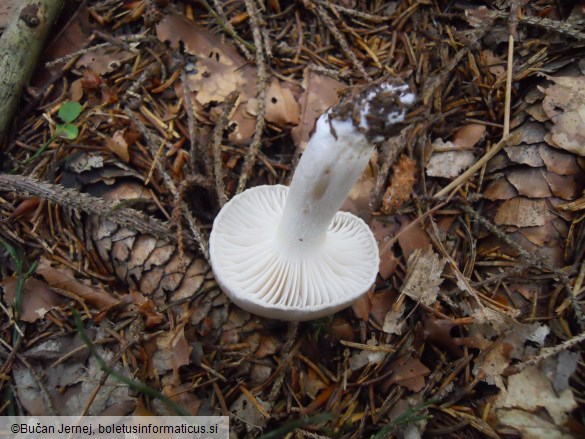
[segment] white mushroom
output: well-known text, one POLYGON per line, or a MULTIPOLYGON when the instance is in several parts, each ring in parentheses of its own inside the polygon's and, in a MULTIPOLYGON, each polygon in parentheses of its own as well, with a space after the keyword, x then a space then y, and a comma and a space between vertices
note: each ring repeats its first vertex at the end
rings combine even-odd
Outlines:
POLYGON ((253 187, 230 200, 216 217, 210 238, 210 258, 216 279, 223 291, 240 307, 252 313, 270 318, 286 320, 310 320, 334 313, 350 305, 371 287, 375 280, 379 265, 378 246, 368 226, 359 218, 347 212, 337 212, 348 193, 365 168, 375 145, 397 131, 395 124, 403 121, 406 109, 415 102, 406 85, 393 82, 368 87, 356 96, 347 98, 320 117, 315 130, 297 167, 290 188, 282 185, 253 187))

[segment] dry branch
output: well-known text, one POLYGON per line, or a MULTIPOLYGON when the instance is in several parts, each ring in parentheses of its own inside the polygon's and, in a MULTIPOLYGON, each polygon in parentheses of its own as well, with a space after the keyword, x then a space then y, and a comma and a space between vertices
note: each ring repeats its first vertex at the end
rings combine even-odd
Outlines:
POLYGON ((63 0, 23 0, 18 2, 11 20, 0 39, 0 141, 4 138, 15 111, 23 88, 26 84, 33 72, 50 28, 56 19, 63 4, 63 0))
MULTIPOLYGON (((159 238, 175 243, 177 242, 177 236, 172 232, 167 224, 157 219, 150 217, 139 211, 129 208, 120 208, 119 203, 114 203, 54 184, 44 182, 28 177, 4 174, 0 174, 0 192, 15 192, 22 196, 36 196, 69 208, 93 215, 104 216, 120 225, 143 233, 147 233, 159 238)), ((190 238, 184 237, 185 241, 194 244, 190 238)))

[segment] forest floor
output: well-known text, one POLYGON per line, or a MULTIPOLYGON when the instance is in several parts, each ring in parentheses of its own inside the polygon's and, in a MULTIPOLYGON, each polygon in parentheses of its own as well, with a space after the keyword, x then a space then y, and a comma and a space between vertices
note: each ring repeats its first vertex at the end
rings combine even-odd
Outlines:
MULTIPOLYGON (((65 4, 0 149, 0 415, 162 414, 228 415, 233 437, 349 438, 420 437, 585 437, 585 365, 582 350, 585 331, 585 5, 579 1, 494 1, 232 0, 228 1, 106 0, 65 4), (292 323, 256 317, 238 308, 220 291, 209 265, 207 243, 213 220, 224 203, 245 188, 264 184, 288 184, 318 116, 358 85, 400 77, 418 96, 401 133, 380 145, 343 207, 366 220, 379 243, 380 267, 376 285, 349 309, 315 321, 292 323)), ((8 23, 11 1, 1 0, 0 27, 8 23)))

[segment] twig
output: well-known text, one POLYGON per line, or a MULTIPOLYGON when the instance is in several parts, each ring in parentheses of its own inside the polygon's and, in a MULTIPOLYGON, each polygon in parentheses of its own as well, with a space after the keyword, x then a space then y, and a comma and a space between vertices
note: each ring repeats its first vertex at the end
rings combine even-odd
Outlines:
MULTIPOLYGON (((188 224, 192 235, 199 247, 201 253, 208 262, 209 257, 207 241, 188 208, 186 204, 181 201, 179 205, 188 224)), ((154 145, 165 141, 151 132, 136 116, 134 112, 128 108, 125 108, 124 111, 128 116, 131 121, 135 124, 141 134, 146 138, 148 146, 154 156, 156 156, 158 150, 154 150, 154 145)), ((162 177, 165 184, 175 199, 180 199, 178 190, 171 177, 166 170, 164 156, 161 159, 156 161, 156 167, 159 173, 162 177)))
MULTIPOLYGON (((169 230, 168 224, 134 209, 120 206, 120 204, 111 202, 58 185, 40 181, 32 178, 16 175, 0 174, 0 191, 9 192, 15 192, 20 196, 35 196, 58 204, 62 206, 93 215, 103 216, 124 227, 128 227, 143 233, 147 233, 164 240, 175 243, 177 242, 176 236, 169 230)), ((187 242, 194 246, 195 241, 186 236, 187 242)))
POLYGON ((89 396, 81 413, 81 416, 87 416, 92 405, 100 390, 102 389, 110 375, 110 371, 114 370, 114 368, 119 361, 129 348, 130 348, 139 340, 135 339, 127 343, 115 354, 113 359, 110 362, 108 368, 103 370, 100 380, 92 392, 89 396))
POLYGON ((349 15, 356 17, 360 19, 370 21, 374 23, 383 23, 392 20, 391 16, 375 15, 371 14, 360 11, 353 9, 348 8, 338 4, 334 4, 328 1, 318 0, 312 0, 313 2, 325 7, 329 7, 331 10, 336 11, 336 10, 349 15))
POLYGON ((42 49, 45 40, 63 5, 63 0, 22 0, 14 3, 14 11, 11 20, 0 38, 0 75, 2 82, 0 89, 0 141, 4 138, 16 110, 21 93, 33 72, 42 49))
MULTIPOLYGON (((183 92, 184 104, 188 119, 188 127, 191 146, 191 150, 190 152, 192 169, 193 173, 204 172, 206 177, 210 178, 213 169, 208 151, 208 143, 205 147, 207 151, 202 147, 203 145, 202 136, 206 141, 208 137, 201 134, 204 129, 209 130, 207 127, 201 128, 198 133, 197 121, 193 109, 193 103, 189 91, 184 88, 183 92)), ((183 85, 187 83, 186 73, 182 70, 181 75, 181 80, 183 85)))
POLYGON ((510 33, 509 40, 507 66, 507 75, 506 86, 505 103, 504 126, 502 139, 494 146, 480 159, 463 173, 444 188, 434 195, 437 198, 447 195, 454 189, 464 183, 470 178, 503 148, 507 145, 507 139, 509 134, 510 128, 511 89, 513 77, 514 37, 510 33))
POLYGON ((250 17, 255 46, 256 46, 256 60, 258 76, 258 90, 257 94, 258 110, 254 136, 243 163, 236 193, 239 194, 244 190, 248 179, 255 163, 258 152, 261 146, 261 138, 265 123, 265 99, 267 83, 267 71, 263 43, 259 25, 259 13, 256 8, 255 0, 245 0, 246 8, 250 17))
POLYGON ((224 13, 221 4, 216 0, 214 0, 214 4, 217 10, 216 12, 209 4, 206 0, 200 0, 200 1, 212 16, 224 30, 230 34, 234 38, 235 42, 245 56, 247 60, 251 60, 252 58, 250 51, 256 51, 255 46, 245 40, 238 35, 228 19, 227 18, 224 13))
POLYGON ((83 326, 83 323, 79 314, 76 309, 72 309, 72 313, 74 317, 77 329, 80 336, 87 346, 90 353, 96 360, 101 369, 119 381, 127 385, 132 389, 146 395, 159 399, 173 409, 178 414, 182 416, 191 416, 191 414, 183 407, 153 388, 141 382, 136 381, 118 373, 110 368, 98 353, 94 345, 87 335, 83 326))
POLYGON ((510 366, 503 371, 503 376, 509 376, 520 372, 529 366, 537 365, 546 359, 577 345, 585 340, 585 333, 582 333, 560 344, 553 347, 543 349, 545 352, 526 361, 510 366))
POLYGON ((224 176, 221 155, 222 138, 225 130, 229 122, 229 118, 239 96, 239 92, 235 91, 228 95, 224 103, 224 108, 221 116, 213 132, 213 143, 214 171, 217 195, 221 208, 227 201, 227 196, 225 192, 224 176))
POLYGON ((559 278, 562 283, 574 309, 579 324, 582 329, 585 329, 585 315, 582 310, 571 286, 570 280, 566 273, 553 267, 544 260, 535 255, 514 241, 505 233, 499 229, 496 225, 492 223, 466 204, 461 204, 461 208, 472 216, 474 220, 508 245, 515 249, 524 258, 542 271, 549 271, 559 278))
POLYGON ((269 393, 268 400, 270 403, 274 404, 279 394, 286 375, 287 365, 288 361, 290 358, 291 350, 297 335, 299 323, 295 321, 296 322, 290 322, 288 328, 287 339, 283 347, 282 353, 283 353, 282 367, 280 371, 280 375, 278 377, 275 381, 272 388, 269 393))
MULTIPOLYGON (((367 82, 371 82, 372 79, 365 69, 364 67, 355 54, 350 48, 344 36, 339 30, 330 16, 319 4, 315 4, 315 9, 322 20, 340 46, 344 54, 358 70, 367 82)), ((302 0, 305 4, 310 0, 302 0)))

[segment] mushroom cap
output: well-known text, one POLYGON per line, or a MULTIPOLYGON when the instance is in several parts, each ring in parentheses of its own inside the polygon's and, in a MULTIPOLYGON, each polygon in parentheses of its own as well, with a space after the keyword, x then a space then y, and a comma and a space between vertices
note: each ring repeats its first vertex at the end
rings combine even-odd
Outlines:
POLYGON ((278 241, 278 228, 289 188, 282 185, 254 187, 232 198, 223 208, 215 219, 209 242, 211 263, 218 283, 231 300, 246 311, 268 318, 296 321, 316 319, 336 312, 350 305, 370 288, 377 276, 379 264, 378 246, 372 233, 364 221, 348 212, 337 212, 329 226, 324 244, 310 251, 292 254, 278 241))

